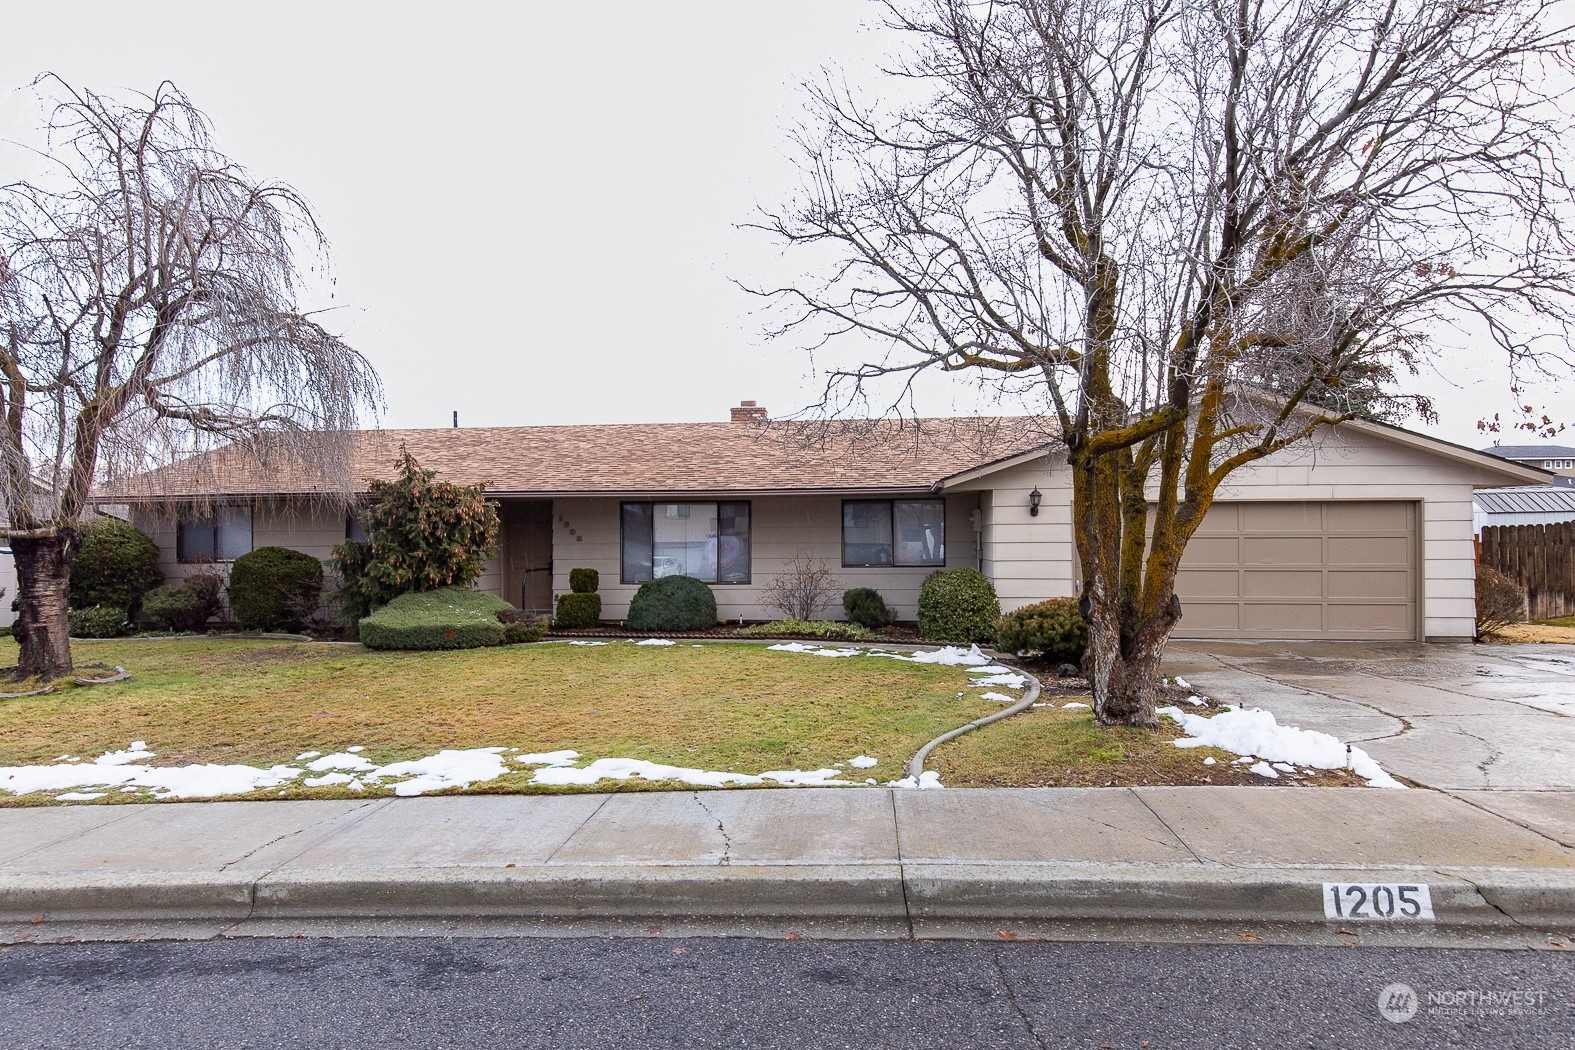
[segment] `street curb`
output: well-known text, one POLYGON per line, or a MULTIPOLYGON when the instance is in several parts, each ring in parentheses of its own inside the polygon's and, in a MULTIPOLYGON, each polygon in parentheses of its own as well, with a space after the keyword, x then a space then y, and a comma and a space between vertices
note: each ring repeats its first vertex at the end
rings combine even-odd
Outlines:
POLYGON ((864 929, 867 936, 950 935, 940 931, 1049 926, 1071 931, 1112 925, 1161 924, 1174 928, 1276 928, 1319 933, 1401 931, 1424 938, 1461 931, 1570 933, 1575 930, 1575 871, 1378 869, 1226 868, 1211 865, 991 864, 911 861, 836 865, 546 865, 515 869, 494 867, 335 869, 190 875, 169 872, 6 876, 0 879, 0 942, 66 940, 86 925, 212 922, 213 934, 242 935, 282 923, 347 921, 369 926, 451 921, 575 924, 668 923, 802 923, 864 929), (1323 883, 1428 883, 1436 919, 1433 923, 1326 920, 1323 905, 1323 883))

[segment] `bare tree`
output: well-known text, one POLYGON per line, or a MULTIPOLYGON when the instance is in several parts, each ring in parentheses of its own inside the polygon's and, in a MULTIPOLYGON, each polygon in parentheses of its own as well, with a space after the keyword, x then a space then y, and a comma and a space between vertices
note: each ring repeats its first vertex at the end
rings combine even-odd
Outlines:
POLYGON ((350 489, 344 432, 356 426, 360 412, 380 405, 380 383, 368 362, 296 304, 305 259, 326 261, 326 241, 311 208, 289 186, 259 180, 213 147, 207 118, 172 83, 122 101, 76 88, 47 73, 34 83, 48 115, 38 177, 0 187, 0 502, 19 575, 22 640, 18 677, 56 678, 71 669, 66 602, 78 522, 95 481, 185 459, 222 444, 259 450, 314 467, 326 494, 350 489))
POLYGON ((810 89, 810 119, 799 135, 806 181, 800 197, 758 224, 826 269, 819 280, 769 290, 786 313, 780 332, 815 348, 845 335, 869 335, 885 356, 829 376, 829 407, 928 370, 982 374, 1043 399, 1072 465, 1074 526, 1090 629, 1088 669, 1101 722, 1152 725, 1160 654, 1182 612, 1174 593, 1178 562, 1225 477, 1347 417, 1430 409, 1385 383, 1431 353, 1428 332, 1466 316, 1482 327, 1518 367, 1547 366, 1567 345, 1571 290, 1570 188, 1561 150, 1569 130, 1551 86, 1567 73, 1571 32, 1554 4, 1533 0, 1305 0, 889 0, 886 20, 911 46, 882 87, 913 102, 874 104, 834 81, 810 89))
POLYGON ((762 593, 761 601, 766 607, 776 609, 789 618, 807 621, 813 620, 817 611, 829 603, 835 592, 835 582, 825 560, 814 558, 805 550, 796 550, 783 572, 775 577, 762 593))

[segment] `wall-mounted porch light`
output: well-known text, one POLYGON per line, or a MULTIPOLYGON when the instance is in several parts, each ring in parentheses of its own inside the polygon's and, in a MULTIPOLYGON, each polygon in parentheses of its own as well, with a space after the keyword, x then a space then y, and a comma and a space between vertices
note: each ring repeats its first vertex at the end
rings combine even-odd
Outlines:
POLYGON ((1029 495, 1029 511, 1031 516, 1037 516, 1039 512, 1042 499, 1042 493, 1035 487, 1029 495))

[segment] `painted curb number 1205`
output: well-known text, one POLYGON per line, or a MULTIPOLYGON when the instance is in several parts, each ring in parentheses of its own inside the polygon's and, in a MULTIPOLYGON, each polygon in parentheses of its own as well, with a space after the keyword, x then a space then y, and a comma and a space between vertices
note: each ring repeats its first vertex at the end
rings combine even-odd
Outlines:
POLYGON ((1425 884, 1355 884, 1323 883, 1324 916, 1329 920, 1430 921, 1435 920, 1430 897, 1429 886, 1425 884))

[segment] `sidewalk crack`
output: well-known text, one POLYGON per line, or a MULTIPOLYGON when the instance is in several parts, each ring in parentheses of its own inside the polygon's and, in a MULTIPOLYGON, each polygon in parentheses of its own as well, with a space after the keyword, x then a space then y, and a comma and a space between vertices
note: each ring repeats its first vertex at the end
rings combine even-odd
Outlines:
POLYGON ((1435 874, 1448 878, 1458 879, 1468 884, 1486 904, 1519 928, 1541 933, 1536 927, 1523 923, 1505 910, 1488 896, 1477 882, 1468 876, 1459 872, 1450 872, 1434 869, 1435 874))
POLYGON ((613 797, 613 793, 607 793, 602 795, 600 802, 575 828, 572 832, 541 861, 543 865, 550 864, 563 849, 594 819, 613 797))
POLYGON ((910 942, 915 939, 914 921, 908 893, 907 876, 901 842, 901 827, 897 812, 896 802, 897 792, 891 789, 886 790, 890 802, 893 822, 894 839, 900 887, 903 899, 904 918, 910 942))
POLYGON ((731 839, 722 820, 703 800, 700 792, 693 792, 692 796, 697 805, 715 822, 722 838, 724 847, 722 857, 718 862, 718 866, 730 866, 731 839))
POLYGON ((1048 1050, 1049 1045, 1039 1033, 1023 1006, 1019 1003, 1002 958, 1004 947, 998 945, 992 957, 1000 981, 1009 1003, 1024 1025, 1037 1046, 1042 1050, 1048 1050))

